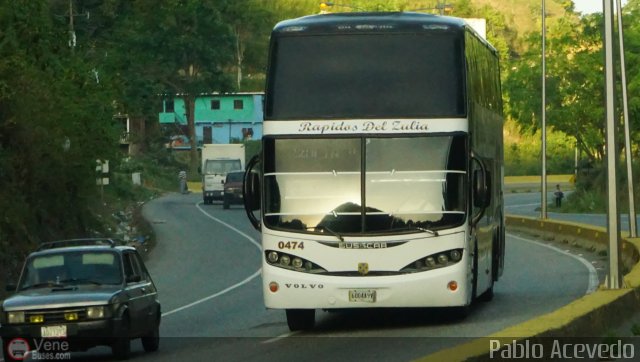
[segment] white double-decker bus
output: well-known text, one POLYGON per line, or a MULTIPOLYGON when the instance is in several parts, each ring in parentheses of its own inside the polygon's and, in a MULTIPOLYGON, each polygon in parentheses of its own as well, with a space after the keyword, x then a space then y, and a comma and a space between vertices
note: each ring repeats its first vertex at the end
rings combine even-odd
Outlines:
POLYGON ((250 161, 245 174, 244 195, 248 218, 263 236, 262 279, 266 308, 285 309, 290 330, 313 328, 316 309, 399 307, 455 307, 450 310, 464 313, 475 299, 492 299, 494 282, 502 275, 504 257, 502 102, 497 51, 461 19, 416 13, 346 13, 311 16, 280 22, 272 31, 265 101, 262 153, 250 161))

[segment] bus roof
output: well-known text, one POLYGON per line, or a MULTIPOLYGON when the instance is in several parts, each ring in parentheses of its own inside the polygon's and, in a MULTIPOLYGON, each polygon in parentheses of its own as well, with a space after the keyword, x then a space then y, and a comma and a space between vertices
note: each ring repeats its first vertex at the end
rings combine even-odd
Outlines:
POLYGON ((493 52, 497 53, 494 47, 485 39, 478 34, 464 19, 460 18, 413 12, 351 12, 349 13, 335 13, 312 15, 281 21, 274 27, 272 35, 299 35, 340 33, 342 34, 350 32, 357 33, 401 32, 436 31, 450 32, 462 34, 467 30, 473 34, 493 52))
POLYGON ((313 15, 282 21, 275 26, 274 33, 324 33, 343 32, 351 30, 355 32, 380 31, 401 32, 405 31, 428 30, 438 29, 443 30, 462 30, 467 26, 464 20, 459 18, 412 12, 353 12, 351 13, 337 13, 313 15))

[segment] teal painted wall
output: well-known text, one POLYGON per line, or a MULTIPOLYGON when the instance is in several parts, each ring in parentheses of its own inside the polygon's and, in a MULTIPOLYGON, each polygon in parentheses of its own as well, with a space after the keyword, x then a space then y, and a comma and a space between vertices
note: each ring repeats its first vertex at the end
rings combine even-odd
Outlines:
MULTIPOLYGON (((261 103, 261 97, 256 97, 252 94, 239 94, 235 95, 223 95, 203 96, 196 98, 195 109, 195 122, 200 123, 204 122, 208 123, 225 122, 257 122, 262 122, 261 113, 262 104, 255 104, 258 100, 261 103), (234 109, 234 101, 242 101, 243 105, 243 109, 234 109), (220 102, 220 109, 212 109, 212 100, 216 100, 220 102), (258 113, 261 119, 256 119, 258 113), (256 112, 258 107, 260 108, 260 112, 256 112)), ((159 122, 163 124, 175 122, 186 125, 185 109, 183 99, 179 98, 174 98, 174 112, 166 112, 166 101, 163 101, 162 108, 163 112, 159 112, 159 122)))
MULTIPOLYGON (((195 107, 195 125, 196 137, 198 144, 202 144, 204 128, 212 128, 212 143, 229 143, 233 140, 243 139, 245 130, 251 130, 253 139, 260 139, 262 135, 262 126, 263 116, 262 105, 263 95, 259 93, 241 93, 243 94, 205 95, 196 98, 195 107), (242 109, 235 109, 235 101, 242 101, 242 109), (212 101, 218 101, 219 108, 213 109, 212 101)), ((166 126, 177 125, 186 126, 187 122, 183 98, 173 98, 173 112, 167 112, 170 101, 162 100, 162 111, 158 114, 159 123, 166 126)))

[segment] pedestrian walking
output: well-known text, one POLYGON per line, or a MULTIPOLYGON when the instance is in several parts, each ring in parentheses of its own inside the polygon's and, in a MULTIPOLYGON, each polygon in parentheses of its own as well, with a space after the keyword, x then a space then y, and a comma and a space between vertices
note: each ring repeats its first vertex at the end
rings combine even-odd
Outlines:
POLYGON ((563 192, 561 191, 560 186, 558 183, 556 186, 556 191, 554 192, 555 200, 555 206, 558 208, 562 207, 561 206, 562 200, 564 196, 563 192))
POLYGON ((186 171, 182 170, 181 170, 178 175, 179 183, 179 188, 181 193, 184 194, 188 193, 187 182, 187 175, 186 171))

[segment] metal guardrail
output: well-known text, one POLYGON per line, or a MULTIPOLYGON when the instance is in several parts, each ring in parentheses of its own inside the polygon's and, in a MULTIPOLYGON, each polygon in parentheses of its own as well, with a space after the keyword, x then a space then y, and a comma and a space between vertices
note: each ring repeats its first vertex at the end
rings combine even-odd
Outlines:
MULTIPOLYGON (((625 275, 622 289, 609 290, 602 287, 594 292, 576 300, 554 311, 502 330, 484 338, 477 338, 467 343, 443 350, 419 359, 419 361, 461 361, 490 360, 490 341, 496 341, 503 345, 515 343, 521 344, 528 343, 533 344, 537 341, 548 342, 548 338, 603 337, 604 332, 614 329, 627 320, 628 316, 640 312, 640 246, 640 238, 622 237, 622 261, 628 271, 625 275)), ((564 242, 564 239, 600 246, 604 243, 608 244, 608 235, 603 228, 582 224, 539 219, 517 216, 507 216, 507 228, 520 228, 540 234, 544 238, 552 237, 564 242)))

